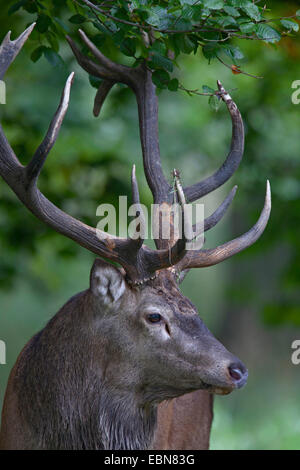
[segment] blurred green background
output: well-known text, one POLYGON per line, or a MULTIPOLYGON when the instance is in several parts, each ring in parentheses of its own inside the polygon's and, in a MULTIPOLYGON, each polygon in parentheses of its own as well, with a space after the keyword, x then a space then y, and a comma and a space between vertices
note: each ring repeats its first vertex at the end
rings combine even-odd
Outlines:
MULTIPOLYGON (((270 222, 264 235, 253 247, 218 266, 194 271, 187 276, 182 288, 198 307, 201 316, 217 337, 249 367, 249 381, 245 388, 226 397, 216 397, 211 444, 212 449, 300 449, 300 367, 291 363, 291 341, 300 338, 299 276, 300 270, 300 106, 291 103, 292 82, 300 79, 300 38, 284 38, 277 47, 250 40, 240 45, 247 58, 241 65, 244 70, 265 78, 258 80, 242 75, 234 75, 220 63, 208 64, 201 54, 180 60, 179 77, 187 88, 200 88, 204 84, 215 88, 216 79, 221 79, 227 89, 235 89, 232 93, 243 115, 246 132, 246 147, 243 162, 231 181, 204 200, 207 215, 215 209, 235 183, 239 186, 237 195, 226 217, 207 236, 207 248, 222 243, 247 230, 256 221, 263 204, 266 178, 270 178, 273 197, 273 208, 270 222)), ((27 163, 40 142, 55 111, 64 82, 69 72, 75 69, 76 77, 71 94, 71 103, 58 140, 48 159, 40 179, 40 189, 59 207, 91 225, 97 225, 96 208, 102 201, 117 205, 119 193, 130 195, 129 177, 132 164, 136 162, 142 201, 151 205, 151 197, 143 174, 135 98, 126 87, 114 87, 98 119, 91 116, 95 91, 89 84, 87 75, 77 66, 67 45, 63 45, 61 51, 65 64, 54 69, 43 57, 36 65, 28 58, 32 50, 30 39, 6 75, 7 104, 0 107, 3 125, 8 139, 23 164, 27 163)), ((22 348, 32 335, 43 327, 69 297, 88 286, 89 271, 94 257, 71 241, 57 234, 37 220, 22 206, 7 185, 0 180, 0 338, 7 344, 7 365, 0 365, 0 403, 1 407, 9 372, 22 348)), ((209 109, 207 98, 163 91, 159 96, 161 153, 166 176, 175 167, 181 169, 184 185, 209 175, 223 162, 230 142, 231 124, 224 105, 217 113, 209 109)), ((0 21, 1 39, 10 28, 14 37, 22 31, 31 18, 25 12, 7 17, 7 1, 3 6, 0 21)), ((277 15, 292 15, 299 7, 299 1, 269 1, 269 5, 277 15)))

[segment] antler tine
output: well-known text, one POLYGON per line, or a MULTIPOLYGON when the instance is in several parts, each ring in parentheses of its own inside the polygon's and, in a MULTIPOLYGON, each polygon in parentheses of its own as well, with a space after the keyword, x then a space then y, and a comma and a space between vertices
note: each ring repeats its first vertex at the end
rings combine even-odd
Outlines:
POLYGON ((179 237, 172 247, 168 249, 162 250, 157 251, 158 255, 158 259, 160 264, 160 269, 163 267, 170 267, 174 265, 178 262, 185 256, 186 250, 186 245, 187 241, 186 232, 188 228, 185 223, 185 210, 186 202, 184 193, 181 184, 178 170, 174 169, 173 173, 175 180, 175 190, 176 194, 181 210, 181 235, 179 232, 179 237))
POLYGON ((240 164, 244 150, 244 128, 242 118, 236 104, 225 90, 220 81, 218 79, 217 83, 219 91, 219 95, 226 105, 231 116, 232 124, 232 134, 231 147, 226 159, 222 166, 211 176, 191 186, 185 188, 184 191, 188 200, 192 202, 200 198, 213 191, 225 183, 234 173, 240 164))
POLYGON ((18 38, 12 41, 10 40, 11 35, 11 31, 9 31, 3 40, 0 49, 1 62, 0 65, 0 79, 2 79, 6 72, 9 66, 14 60, 17 55, 22 48, 24 44, 34 28, 36 23, 35 22, 29 26, 18 38))
POLYGON ((71 88, 74 78, 74 71, 69 76, 66 82, 61 98, 58 108, 51 122, 45 137, 43 141, 36 151, 32 159, 26 168, 26 171, 28 179, 31 183, 36 181, 39 175, 45 161, 58 136, 62 123, 68 108, 71 88))
POLYGON ((83 54, 79 50, 75 42, 67 34, 66 38, 68 42, 79 65, 90 74, 97 77, 104 79, 110 79, 115 78, 118 82, 119 76, 112 77, 111 74, 105 68, 94 62, 83 54))
POLYGON ((99 116, 102 106, 109 92, 116 82, 111 80, 103 80, 100 85, 97 91, 94 102, 93 113, 94 116, 97 117, 99 116))
MULTIPOLYGON (((23 171, 23 167, 20 163, 13 150, 9 144, 4 133, 1 124, 0 127, 0 173, 6 182, 17 192, 17 187, 14 187, 15 183, 16 175, 20 176, 21 172, 23 171)), ((32 23, 16 40, 11 41, 11 30, 7 33, 0 46, 0 79, 3 78, 8 68, 20 51, 22 47, 34 28, 36 23, 32 23)))
POLYGON ((119 81, 128 84, 132 87, 135 83, 135 80, 133 78, 135 74, 133 69, 124 65, 118 64, 114 62, 105 56, 86 35, 83 30, 79 29, 79 33, 81 38, 84 43, 89 49, 98 61, 100 65, 110 73, 119 77, 119 81))
POLYGON ((189 251, 182 260, 176 267, 179 271, 189 268, 195 268, 213 266, 229 258, 250 246, 261 236, 267 224, 270 215, 271 207, 271 193, 269 181, 267 181, 266 188, 266 193, 264 206, 260 216, 256 224, 247 232, 241 236, 213 249, 189 251))
MULTIPOLYGON (((181 228, 182 232, 180 237, 174 246, 174 253, 176 257, 181 257, 183 253, 186 249, 187 238, 186 233, 189 227, 186 226, 185 221, 185 212, 186 200, 183 189, 181 185, 180 179, 178 171, 174 168, 173 172, 175 179, 175 187, 177 196, 181 209, 181 228)), ((172 261, 172 256, 170 256, 170 261, 172 261)))
MULTIPOLYGON (((58 108, 48 130, 45 139, 36 152, 28 167, 23 167, 20 163, 10 146, 0 125, 0 174, 28 209, 36 216, 59 232, 67 236, 96 254, 100 254, 109 259, 119 260, 118 252, 114 252, 109 248, 109 244, 99 241, 96 234, 96 229, 88 226, 66 214, 49 201, 38 189, 35 183, 31 185, 32 181, 36 182, 37 177, 48 154, 55 141, 68 106, 70 89, 73 77, 72 73, 68 79, 58 108)), ((16 41, 10 41, 10 35, 7 35, 0 48, 0 63, 2 67, 1 71, 6 70, 15 57, 33 29, 34 25, 31 25, 16 41)), ((115 244, 121 249, 126 247, 127 240, 119 239, 115 244)))
POLYGON ((138 184, 136 177, 136 168, 133 164, 131 177, 132 189, 132 196, 133 204, 135 204, 136 205, 138 209, 137 214, 139 216, 140 222, 140 226, 141 230, 138 232, 143 235, 136 238, 134 237, 131 239, 136 242, 137 248, 139 248, 143 245, 145 228, 145 219, 143 210, 140 204, 140 200, 138 184))
MULTIPOLYGON (((235 185, 227 196, 219 207, 209 216, 204 220, 204 232, 208 231, 209 230, 218 224, 218 223, 223 217, 227 210, 231 204, 233 199, 234 198, 238 187, 235 185)), ((194 233, 198 232, 199 228, 196 223, 193 227, 193 229, 194 233)))
POLYGON ((80 66, 89 73, 104 80, 100 86, 96 95, 93 112, 95 116, 99 115, 102 104, 111 88, 116 82, 124 83, 128 85, 132 88, 135 88, 137 79, 137 70, 114 62, 106 57, 87 36, 80 28, 79 33, 82 40, 96 58, 99 63, 99 65, 81 53, 76 44, 68 34, 66 38, 80 66))
MULTIPOLYGON (((200 230, 207 231, 214 227, 222 218, 230 205, 235 195, 237 190, 237 186, 234 186, 230 192, 222 203, 214 212, 211 216, 205 218, 204 223, 204 227, 198 226, 203 224, 197 224, 193 225, 193 233, 197 233, 196 237, 200 235, 200 230)), ((190 268, 185 269, 177 271, 180 264, 175 268, 178 273, 178 277, 177 282, 181 284, 190 270, 190 268)))
POLYGON ((174 169, 173 173, 175 178, 175 189, 176 193, 181 209, 181 235, 172 247, 164 249, 158 250, 151 250, 147 247, 143 245, 144 256, 145 262, 151 271, 155 271, 171 267, 175 265, 181 261, 187 253, 186 248, 187 239, 185 231, 185 223, 184 212, 186 203, 184 193, 180 181, 178 171, 174 169))
POLYGON ((132 192, 132 199, 134 204, 140 205, 140 198, 138 184, 136 177, 136 167, 134 163, 133 165, 131 174, 132 192))

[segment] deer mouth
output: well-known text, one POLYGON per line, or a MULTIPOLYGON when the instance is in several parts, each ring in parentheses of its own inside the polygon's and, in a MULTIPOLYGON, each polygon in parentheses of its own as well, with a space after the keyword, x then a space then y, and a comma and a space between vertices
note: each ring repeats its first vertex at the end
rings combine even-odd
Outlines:
POLYGON ((225 395, 229 394, 233 391, 238 389, 242 387, 247 383, 248 373, 245 373, 244 377, 237 381, 232 380, 229 384, 224 386, 224 385, 221 386, 210 384, 203 382, 204 388, 206 390, 210 393, 220 395, 225 395))
POLYGON ((208 384, 204 382, 202 382, 202 384, 201 389, 206 391, 211 394, 222 395, 227 395, 234 391, 236 387, 232 386, 218 386, 210 384, 208 384))
POLYGON ((208 390, 210 393, 220 395, 226 395, 231 393, 234 389, 235 388, 227 388, 213 387, 213 386, 208 389, 208 390))

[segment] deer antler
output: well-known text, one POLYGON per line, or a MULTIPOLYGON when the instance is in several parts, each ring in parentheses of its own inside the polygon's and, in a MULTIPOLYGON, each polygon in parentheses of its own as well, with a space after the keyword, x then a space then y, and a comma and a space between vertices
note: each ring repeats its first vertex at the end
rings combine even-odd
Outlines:
MULTIPOLYGON (((269 218, 271 204, 269 183, 267 187, 265 205, 257 223, 250 231, 238 238, 211 250, 186 251, 186 240, 184 232, 182 237, 165 241, 160 238, 155 242, 160 250, 152 250, 143 244, 143 239, 138 237, 126 238, 116 237, 100 231, 81 222, 62 211, 49 201, 37 188, 38 177, 48 155, 56 140, 68 107, 70 91, 74 75, 73 72, 68 78, 58 107, 43 141, 26 167, 21 164, 9 144, 0 125, 0 174, 28 209, 40 219, 59 232, 96 254, 120 264, 124 267, 129 281, 134 284, 141 284, 155 276, 156 271, 173 266, 179 271, 186 271, 192 267, 202 267, 216 264, 246 248, 256 241, 263 231, 269 218)), ((107 94, 115 82, 125 83, 133 89, 137 99, 139 114, 140 132, 145 174, 156 204, 164 203, 171 205, 172 194, 171 187, 165 178, 162 170, 158 140, 158 110, 157 99, 150 71, 144 63, 135 69, 115 63, 103 55, 81 30, 82 39, 97 59, 98 64, 83 55, 70 37, 68 40, 79 64, 90 73, 105 80, 97 92, 94 113, 98 114, 107 94)), ((224 183, 234 172, 242 158, 244 138, 242 119, 235 103, 218 81, 219 95, 226 103, 232 119, 233 133, 231 149, 225 163, 214 175, 199 183, 183 190, 178 178, 176 178, 175 191, 182 209, 181 227, 184 227, 184 206, 186 197, 192 201, 215 189, 224 183)), ((4 76, 7 69, 21 49, 35 25, 34 23, 14 41, 10 41, 10 32, 5 38, 0 48, 0 79, 4 76)), ((209 230, 221 219, 232 200, 236 191, 236 186, 216 211, 204 221, 204 230, 209 230)), ((133 166, 132 175, 132 185, 133 201, 138 207, 141 214, 138 186, 133 166)), ((140 217, 141 223, 144 224, 144 218, 140 217)))
MULTIPOLYGON (((80 35, 83 41, 93 54, 101 66, 108 64, 112 79, 118 71, 119 78, 118 81, 129 85, 133 90, 136 96, 138 106, 141 143, 144 163, 144 168, 147 181, 152 192, 155 204, 160 204, 163 202, 171 203, 171 187, 167 181, 162 171, 158 133, 158 107, 157 98, 150 71, 143 65, 134 69, 130 69, 115 63, 104 57, 98 49, 87 37, 83 31, 79 30, 80 35)), ((108 71, 95 71, 99 65, 84 56, 70 37, 66 37, 69 43, 79 64, 90 73, 105 79, 100 86, 95 98, 94 115, 99 115, 100 110, 103 102, 115 81, 106 79, 108 71)), ((212 216, 208 217, 204 222, 205 231, 216 225, 223 216, 232 201, 236 191, 235 187, 230 194, 212 216)), ((242 127, 242 121, 235 104, 229 106, 234 123, 238 122, 235 126, 235 133, 238 133, 238 128, 242 127)), ((161 240, 154 240, 159 248, 163 244, 161 240)), ((187 199, 191 200, 187 190, 185 188, 184 192, 187 199)))
MULTIPOLYGON (((171 203, 171 188, 163 174, 161 163, 158 139, 158 108, 155 87, 152 82, 151 72, 145 64, 130 70, 112 62, 104 56, 81 30, 80 35, 83 41, 93 54, 101 66, 110 71, 112 80, 117 70, 120 77, 119 81, 126 83, 132 88, 136 96, 139 113, 140 133, 143 156, 145 174, 156 204, 171 203)), ((231 177, 238 167, 242 158, 244 149, 244 128, 242 119, 237 106, 230 96, 225 90, 220 81, 216 81, 219 89, 218 95, 225 103, 232 119, 232 137, 230 150, 224 163, 213 175, 194 185, 184 188, 183 192, 186 199, 192 202, 207 194, 221 186, 231 177)), ((192 267, 202 267, 216 264, 230 257, 246 248, 255 242, 263 232, 269 218, 271 207, 271 194, 268 181, 264 208, 258 221, 250 231, 238 238, 211 250, 194 250, 186 252, 176 266, 176 271, 186 270, 192 267)), ((236 192, 235 186, 227 197, 215 212, 204 221, 204 231, 208 230, 217 224, 228 208, 236 192)), ((79 63, 84 64, 87 59, 83 56, 69 39, 72 48, 79 63)), ((156 240, 157 247, 165 246, 163 240, 156 240)), ((193 226, 194 233, 198 231, 197 226, 193 226)), ((172 246, 172 239, 167 243, 172 246)), ((108 83, 105 88, 109 87, 108 83)))
MULTIPOLYGON (((134 283, 139 283, 152 277, 158 269, 166 268, 179 261, 185 253, 183 240, 178 240, 170 252, 166 250, 151 250, 139 240, 128 238, 128 239, 116 237, 100 231, 81 222, 62 211, 47 199, 39 190, 37 186, 37 180, 48 155, 56 140, 65 115, 68 108, 71 85, 75 74, 71 73, 66 82, 59 105, 43 141, 26 167, 21 164, 10 146, 0 125, 0 174, 27 208, 41 220, 56 230, 94 253, 103 257, 117 262, 123 266, 127 273, 129 279, 134 283)), ((5 37, 0 50, 0 76, 2 77, 7 69, 19 52, 36 24, 32 24, 16 41, 10 41, 10 33, 5 37)), ((132 183, 134 202, 139 203, 138 188, 135 176, 135 170, 133 169, 132 183)), ((119 69, 123 72, 123 66, 119 69)))

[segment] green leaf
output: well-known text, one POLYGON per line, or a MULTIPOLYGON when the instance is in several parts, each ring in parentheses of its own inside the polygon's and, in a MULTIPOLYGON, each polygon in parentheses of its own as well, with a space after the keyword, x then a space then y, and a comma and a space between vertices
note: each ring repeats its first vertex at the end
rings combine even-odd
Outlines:
POLYGON ((181 15, 182 18, 187 19, 189 20, 193 18, 194 12, 194 8, 189 5, 185 5, 182 10, 181 15))
POLYGON ((223 8, 224 6, 224 1, 222 0, 207 0, 204 2, 204 6, 209 9, 214 10, 219 10, 223 8))
POLYGON ((241 7, 243 10, 248 16, 256 21, 260 21, 261 19, 261 14, 259 9, 256 5, 252 3, 248 3, 247 5, 241 7))
POLYGON ((224 6, 223 8, 226 13, 231 16, 235 17, 239 17, 240 15, 239 11, 235 8, 231 6, 224 6))
POLYGON ((135 0, 132 0, 131 3, 133 9, 137 9, 141 7, 139 6, 141 6, 139 1, 135 0))
POLYGON ((106 38, 104 34, 96 34, 96 35, 91 37, 92 40, 95 45, 100 49, 104 45, 106 38))
POLYGON ((208 86, 207 85, 203 85, 202 88, 203 93, 207 93, 214 94, 215 90, 208 86))
MULTIPOLYGON (((38 12, 38 5, 32 2, 28 3, 27 1, 26 3, 23 7, 24 10, 30 13, 34 13, 38 12)), ((40 7, 40 4, 39 5, 40 7)))
POLYGON ((41 57, 45 49, 45 46, 39 46, 39 47, 35 49, 32 53, 30 57, 33 62, 37 62, 41 57))
POLYGON ((299 19, 300 19, 300 9, 296 11, 296 18, 299 19))
POLYGON ((178 89, 179 83, 177 78, 174 78, 170 80, 168 84, 168 89, 171 91, 177 91, 178 89))
POLYGON ((59 18, 57 17, 55 17, 53 18, 55 22, 59 24, 62 29, 67 33, 70 33, 71 31, 68 25, 59 18))
POLYGON ((220 51, 220 47, 218 44, 210 43, 208 44, 206 44, 202 49, 203 54, 209 61, 213 58, 216 58, 219 51, 220 51))
POLYGON ((196 2, 196 0, 180 0, 181 5, 194 5, 196 2))
POLYGON ((156 70, 152 75, 152 80, 153 82, 157 87, 162 89, 167 88, 170 78, 169 73, 164 70, 156 70))
POLYGON ((165 55, 167 51, 167 48, 165 43, 159 40, 156 40, 153 44, 149 50, 149 52, 150 54, 153 50, 161 55, 165 55))
POLYGON ((149 11, 149 15, 147 19, 146 20, 147 23, 155 27, 160 27, 162 22, 164 18, 168 18, 169 17, 168 13, 166 9, 159 6, 153 6, 149 11))
POLYGON ((36 24, 36 29, 41 33, 45 33, 50 25, 52 21, 50 17, 47 15, 43 13, 39 15, 36 24))
POLYGON ((187 54, 191 53, 195 48, 195 43, 185 34, 175 35, 175 40, 176 44, 180 51, 187 54))
POLYGON ((218 24, 219 24, 223 27, 230 26, 236 26, 237 24, 236 20, 233 17, 229 16, 224 16, 220 17, 216 20, 218 24))
POLYGON ((215 111, 218 111, 220 107, 221 103, 221 100, 215 95, 209 97, 209 104, 211 108, 215 111))
POLYGON ((45 57, 51 65, 55 67, 59 67, 63 65, 63 60, 59 54, 51 48, 45 47, 44 52, 43 50, 44 54, 45 57))
POLYGON ((55 34, 54 34, 50 32, 46 32, 46 36, 47 40, 51 47, 51 48, 57 52, 59 51, 59 43, 56 38, 55 34))
POLYGON ((28 0, 22 0, 20 1, 19 1, 10 6, 10 8, 8 10, 8 15, 10 15, 14 13, 20 9, 26 2, 28 0))
POLYGON ((129 38, 125 38, 121 43, 120 45, 120 49, 123 54, 127 56, 134 56, 136 51, 136 44, 134 39, 129 38))
POLYGON ((296 32, 299 31, 299 24, 294 21, 285 19, 283 19, 279 22, 281 22, 282 26, 289 30, 292 30, 296 32))
POLYGON ((67 20, 73 24, 81 24, 85 22, 86 20, 86 19, 83 15, 77 14, 76 14, 72 16, 67 20))
POLYGON ((162 68, 170 72, 174 71, 173 70, 173 64, 171 60, 165 57, 156 51, 152 51, 151 53, 150 51, 149 57, 151 61, 150 65, 154 66, 154 68, 162 68))
POLYGON ((93 24, 96 29, 107 35, 107 34, 111 34, 109 32, 102 23, 94 21, 93 24))
POLYGON ((224 52, 232 59, 236 59, 238 60, 244 58, 244 54, 242 52, 239 47, 230 45, 231 44, 227 44, 223 46, 224 52))
POLYGON ((245 34, 252 33, 256 31, 257 25, 254 23, 250 22, 247 22, 239 24, 240 31, 245 34))
POLYGON ((193 26, 191 21, 189 19, 185 18, 181 18, 169 27, 171 27, 171 29, 178 31, 189 31, 191 30, 193 26))
POLYGON ((280 41, 281 37, 280 33, 272 27, 266 24, 261 24, 257 25, 257 29, 256 33, 259 38, 264 40, 267 42, 274 43, 280 41))
MULTIPOLYGON (((204 12, 203 8, 199 5, 195 5, 193 8, 193 19, 194 21, 198 21, 204 17, 204 12)), ((208 13, 209 15, 209 11, 208 9, 208 13)))

